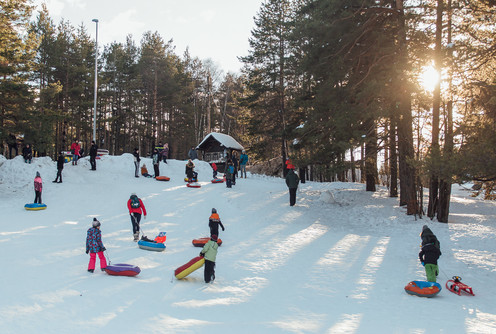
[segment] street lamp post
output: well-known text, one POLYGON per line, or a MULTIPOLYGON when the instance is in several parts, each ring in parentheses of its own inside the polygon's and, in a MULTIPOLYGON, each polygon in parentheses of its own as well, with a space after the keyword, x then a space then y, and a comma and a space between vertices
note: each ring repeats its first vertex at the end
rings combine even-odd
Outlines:
POLYGON ((96 23, 96 28, 95 49, 95 70, 94 91, 94 105, 93 126, 93 139, 96 143, 96 129, 97 107, 97 95, 98 73, 98 66, 97 68, 98 62, 97 63, 98 55, 98 19, 94 19, 91 21, 96 23))

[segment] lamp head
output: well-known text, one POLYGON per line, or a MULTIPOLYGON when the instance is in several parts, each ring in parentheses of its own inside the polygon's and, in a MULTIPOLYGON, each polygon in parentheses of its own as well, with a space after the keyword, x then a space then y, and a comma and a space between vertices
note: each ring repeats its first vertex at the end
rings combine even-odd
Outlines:
POLYGON ((93 19, 92 22, 94 22, 98 23, 100 21, 97 19, 93 19))

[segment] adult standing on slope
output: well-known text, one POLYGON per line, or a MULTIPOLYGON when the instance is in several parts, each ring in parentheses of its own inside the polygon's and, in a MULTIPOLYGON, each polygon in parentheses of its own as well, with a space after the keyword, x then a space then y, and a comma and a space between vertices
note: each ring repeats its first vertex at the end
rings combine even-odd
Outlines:
POLYGON ((132 193, 127 203, 128 209, 130 214, 133 231, 134 241, 138 241, 139 237, 141 215, 143 214, 145 219, 147 214, 146 209, 141 199, 134 193, 132 193))
POLYGON ((188 156, 190 160, 194 160, 198 158, 197 152, 195 148, 193 147, 192 146, 188 153, 188 156))
POLYGON ((294 206, 296 202, 296 194, 299 182, 299 178, 297 174, 294 172, 294 168, 296 168, 292 165, 288 165, 287 167, 289 171, 286 177, 286 183, 289 189, 290 201, 290 206, 294 206))
POLYGON ((245 150, 243 150, 241 155, 240 156, 239 160, 240 178, 243 178, 243 174, 244 174, 244 178, 246 178, 246 166, 248 162, 248 155, 247 155, 245 150))
POLYGON ((56 179, 53 181, 51 182, 56 183, 62 183, 62 171, 64 167, 65 159, 63 152, 61 151, 59 154, 57 161, 57 172, 56 179))
POLYGON ((141 160, 139 154, 139 149, 137 148, 135 148, 133 154, 134 158, 135 170, 135 177, 138 178, 139 176, 138 172, 139 174, 140 160, 141 160))
POLYGON ((239 163, 235 152, 233 152, 232 157, 232 162, 234 169, 234 171, 232 177, 232 185, 235 185, 236 183, 236 178, 238 169, 238 165, 239 163))
POLYGON ((81 147, 78 142, 77 137, 72 144, 70 148, 73 156, 72 165, 76 165, 80 155, 80 151, 81 147))
POLYGON ((154 171, 154 176, 155 178, 159 176, 160 176, 159 168, 159 164, 161 159, 161 156, 157 148, 156 147, 153 151, 152 155, 152 159, 154 171))
POLYGON ((92 144, 90 148, 90 153, 89 151, 90 158, 91 170, 96 170, 96 158, 98 150, 98 148, 95 142, 96 141, 91 141, 92 144))

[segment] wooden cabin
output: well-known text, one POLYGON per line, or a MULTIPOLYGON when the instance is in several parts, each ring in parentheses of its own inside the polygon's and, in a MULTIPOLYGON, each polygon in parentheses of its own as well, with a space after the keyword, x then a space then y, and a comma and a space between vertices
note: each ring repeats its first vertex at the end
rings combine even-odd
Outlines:
POLYGON ((235 139, 228 135, 220 133, 212 132, 204 137, 203 141, 195 148, 202 153, 203 160, 210 163, 215 163, 218 167, 220 172, 224 172, 227 160, 232 156, 233 152, 237 152, 238 159, 240 155, 243 150, 244 150, 243 146, 238 143, 235 139))

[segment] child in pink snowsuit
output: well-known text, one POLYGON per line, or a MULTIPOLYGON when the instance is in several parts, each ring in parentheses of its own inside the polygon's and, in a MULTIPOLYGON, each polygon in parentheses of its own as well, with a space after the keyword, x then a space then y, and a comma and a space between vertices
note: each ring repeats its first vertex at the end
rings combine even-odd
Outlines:
POLYGON ((34 180, 35 198, 34 203, 38 203, 41 204, 42 202, 41 196, 42 190, 42 180, 39 172, 37 172, 34 180))
POLYGON ((103 245, 101 238, 100 223, 95 217, 93 220, 92 227, 87 231, 86 248, 86 254, 90 253, 90 259, 88 267, 88 272, 93 273, 95 268, 96 260, 96 256, 97 254, 100 260, 100 265, 102 272, 107 266, 106 259, 103 252, 107 249, 103 245))

